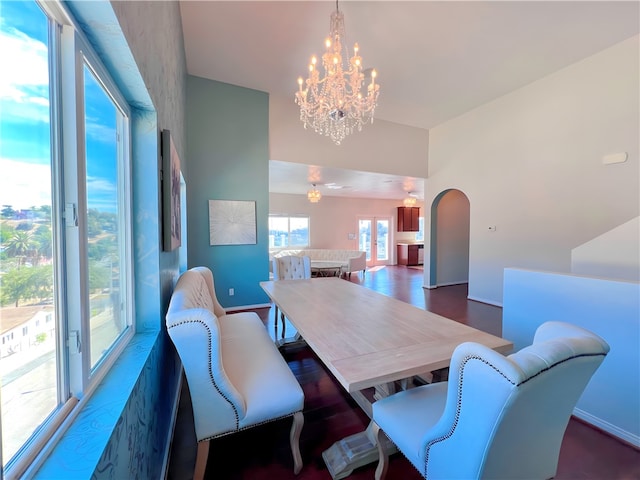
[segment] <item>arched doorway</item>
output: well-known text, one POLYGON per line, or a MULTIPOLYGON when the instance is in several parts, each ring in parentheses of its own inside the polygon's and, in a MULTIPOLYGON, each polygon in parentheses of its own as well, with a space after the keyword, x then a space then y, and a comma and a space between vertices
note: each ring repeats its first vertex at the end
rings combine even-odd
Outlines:
POLYGON ((434 288, 440 286, 468 283, 469 279, 470 200, 462 191, 455 189, 449 189, 440 193, 434 200, 431 207, 430 244, 430 264, 429 287, 434 288))

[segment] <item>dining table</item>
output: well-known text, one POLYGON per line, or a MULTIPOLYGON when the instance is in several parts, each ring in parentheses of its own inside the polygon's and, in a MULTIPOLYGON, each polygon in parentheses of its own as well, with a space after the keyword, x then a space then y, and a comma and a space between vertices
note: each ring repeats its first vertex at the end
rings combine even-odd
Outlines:
MULTIPOLYGON (((263 281, 260 286, 289 320, 299 334, 340 384, 371 418, 372 412, 372 401, 391 394, 399 388, 410 388, 412 378, 432 379, 432 373, 447 369, 454 349, 463 342, 477 342, 502 353, 512 351, 513 343, 507 340, 337 277, 296 280, 263 281)), ((370 425, 365 431, 340 440, 322 454, 333 479, 339 479, 349 475, 353 469, 377 459, 377 449, 370 425)))

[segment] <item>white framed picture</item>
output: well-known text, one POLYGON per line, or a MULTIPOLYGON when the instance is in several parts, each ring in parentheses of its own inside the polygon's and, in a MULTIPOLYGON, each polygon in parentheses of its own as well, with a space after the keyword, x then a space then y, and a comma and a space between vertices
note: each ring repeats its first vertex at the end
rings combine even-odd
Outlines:
POLYGON ((232 245, 257 244, 256 221, 256 201, 209 200, 210 245, 232 245))

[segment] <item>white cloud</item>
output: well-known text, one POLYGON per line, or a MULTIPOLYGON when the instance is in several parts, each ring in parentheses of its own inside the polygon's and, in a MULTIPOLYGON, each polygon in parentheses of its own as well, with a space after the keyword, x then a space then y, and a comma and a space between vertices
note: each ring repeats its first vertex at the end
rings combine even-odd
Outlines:
POLYGON ((21 209, 28 208, 32 206, 51 205, 51 182, 50 167, 47 165, 38 164, 15 160, 0 158, 0 192, 0 205, 10 205, 15 209, 21 209))
POLYGON ((0 101, 2 105, 2 114, 5 120, 14 119, 31 122, 49 122, 48 75, 48 48, 43 42, 34 39, 15 29, 3 26, 0 30, 0 65, 12 66, 20 65, 20 68, 4 68, 0 77, 0 101))
POLYGON ((0 66, 20 65, 20 68, 4 68, 0 80, 0 98, 9 98, 19 102, 28 102, 33 97, 42 100, 43 96, 35 97, 27 92, 25 87, 39 87, 48 85, 48 48, 43 42, 36 40, 13 28, 0 29, 0 66))
POLYGON ((87 190, 90 192, 89 195, 103 195, 112 193, 115 194, 116 190, 116 185, 102 178, 96 177, 91 177, 87 176, 87 190))
POLYGON ((116 131, 115 129, 102 124, 103 120, 95 117, 87 117, 86 120, 85 130, 87 137, 92 138, 101 142, 109 144, 112 144, 116 142, 116 131))

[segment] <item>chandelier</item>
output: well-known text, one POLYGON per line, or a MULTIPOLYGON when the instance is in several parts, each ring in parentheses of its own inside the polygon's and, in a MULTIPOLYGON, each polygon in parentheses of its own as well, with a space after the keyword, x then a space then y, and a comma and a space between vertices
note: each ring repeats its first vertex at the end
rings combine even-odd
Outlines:
POLYGON ((407 191, 407 197, 403 199, 403 205, 406 207, 413 207, 416 205, 417 201, 417 194, 413 191, 407 191))
POLYGON ((415 197, 414 197, 408 196, 410 197, 406 197, 403 201, 403 205, 406 207, 411 207, 415 206, 417 201, 415 197))
POLYGON ((311 184, 313 185, 313 189, 312 189, 307 192, 307 196, 308 200, 312 203, 318 203, 321 198, 321 194, 316 188, 316 184, 311 184))
POLYGON ((321 80, 316 57, 312 57, 309 67, 309 75, 306 81, 299 77, 298 82, 299 88, 295 95, 295 100, 300 108, 300 119, 306 128, 311 127, 317 134, 328 136, 338 145, 356 129, 360 132, 365 123, 372 122, 379 92, 379 85, 375 83, 376 71, 371 69, 371 81, 364 92, 363 85, 365 75, 362 69, 362 59, 358 54, 359 46, 355 43, 353 56, 349 59, 347 48, 342 43, 345 37, 344 14, 338 10, 338 1, 336 0, 336 11, 331 14, 330 25, 330 36, 325 40, 326 51, 322 57, 322 64, 324 71, 324 76, 321 80))

